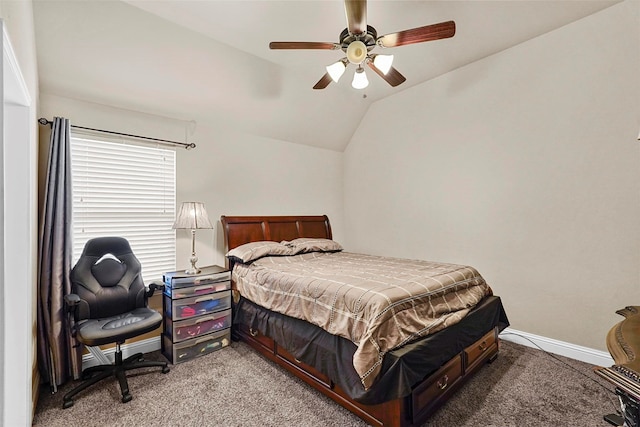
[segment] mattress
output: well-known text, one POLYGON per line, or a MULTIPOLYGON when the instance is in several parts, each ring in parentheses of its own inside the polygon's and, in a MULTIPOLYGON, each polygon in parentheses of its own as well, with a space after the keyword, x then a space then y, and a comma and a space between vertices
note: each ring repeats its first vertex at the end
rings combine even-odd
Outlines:
POLYGON ((332 335, 344 338, 357 346, 351 361, 365 390, 372 386, 380 374, 385 353, 459 323, 485 297, 493 292, 475 268, 469 266, 341 252, 304 252, 293 256, 266 256, 248 264, 236 264, 231 275, 237 289, 243 297, 272 311, 313 324, 332 335))

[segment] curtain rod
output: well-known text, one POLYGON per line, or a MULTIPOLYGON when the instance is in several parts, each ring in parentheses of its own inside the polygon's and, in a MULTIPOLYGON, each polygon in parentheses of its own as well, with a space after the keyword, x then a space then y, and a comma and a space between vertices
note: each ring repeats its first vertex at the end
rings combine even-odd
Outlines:
MULTIPOLYGON (((169 140, 155 138, 124 133, 113 131, 92 128, 75 125, 69 125, 73 128, 92 131, 96 132, 116 135, 135 138, 152 141, 183 146, 186 149, 191 149, 196 147, 196 143, 187 143, 169 140)), ((37 121, 42 125, 52 125, 53 122, 45 118, 41 118, 37 121)))

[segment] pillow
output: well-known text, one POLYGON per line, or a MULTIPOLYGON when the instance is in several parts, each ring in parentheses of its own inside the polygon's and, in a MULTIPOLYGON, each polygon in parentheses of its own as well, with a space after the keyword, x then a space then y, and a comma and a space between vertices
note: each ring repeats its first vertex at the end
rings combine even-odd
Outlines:
POLYGON ((342 251, 343 249, 341 245, 333 240, 320 238, 298 238, 288 242, 284 240, 282 243, 293 250, 295 254, 310 252, 333 252, 342 251))
POLYGON ((280 256, 293 255, 294 253, 291 248, 280 243, 272 241, 259 241, 255 242, 252 242, 241 245, 229 251, 226 255, 230 260, 246 264, 266 256, 280 256))

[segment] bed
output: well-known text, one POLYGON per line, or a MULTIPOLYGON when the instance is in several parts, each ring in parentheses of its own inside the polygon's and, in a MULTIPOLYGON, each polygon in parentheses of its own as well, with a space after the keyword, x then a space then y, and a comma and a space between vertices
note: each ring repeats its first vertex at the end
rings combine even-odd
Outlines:
MULTIPOLYGON (((328 216, 221 216, 234 295, 232 337, 245 343, 373 426, 419 426, 460 387, 480 367, 496 358, 499 350, 498 333, 509 324, 501 302, 473 267, 347 253, 333 240, 328 216), (455 293, 429 292, 427 311, 421 312, 420 297, 400 298, 384 306, 391 299, 382 292, 363 291, 360 282, 347 288, 339 274, 354 275, 346 269, 357 261, 358 271, 370 272, 366 282, 392 283, 405 273, 405 261, 422 268, 435 268, 439 274, 427 280, 447 290, 455 286, 455 293), (356 302, 341 306, 335 301, 352 292, 357 292, 356 302), (291 299, 301 292, 291 287, 301 284, 305 291, 306 298, 291 299), (327 276, 321 269, 327 266, 337 268, 327 276), (375 265, 383 265, 388 274, 381 274, 375 265), (440 306, 450 308, 434 317, 440 306), (362 321, 368 315, 381 322, 362 321), (444 283, 442 277, 452 277, 453 283, 444 283), (373 309, 382 300, 382 308, 373 309), (401 317, 408 311, 407 320, 401 317), (271 290, 265 291, 265 282, 271 290)), ((411 276, 410 282, 424 287, 424 282, 411 276)))

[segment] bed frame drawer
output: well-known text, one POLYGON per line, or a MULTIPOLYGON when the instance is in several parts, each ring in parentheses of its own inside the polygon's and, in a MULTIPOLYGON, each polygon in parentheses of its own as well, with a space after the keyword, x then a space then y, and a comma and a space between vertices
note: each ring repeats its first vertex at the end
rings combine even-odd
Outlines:
POLYGON ((485 361, 489 357, 497 351, 497 340, 496 331, 492 330, 486 334, 472 345, 466 348, 464 352, 465 356, 465 372, 473 370, 479 364, 485 361))
POLYGON ((276 352, 279 358, 286 360, 289 363, 302 371, 317 381, 330 388, 331 386, 331 380, 325 375, 311 366, 301 361, 296 358, 290 353, 280 346, 276 344, 276 352))
POLYGON ((446 396, 462 378, 463 368, 463 360, 460 354, 459 354, 430 376, 428 380, 416 389, 413 394, 413 399, 412 406, 414 411, 413 416, 414 419, 421 419, 424 412, 428 412, 446 396))
POLYGON ((238 334, 240 334, 245 340, 250 341, 263 347, 271 352, 275 352, 275 345, 273 340, 269 337, 264 335, 257 330, 252 329, 244 324, 238 324, 234 325, 234 329, 236 329, 238 334))

